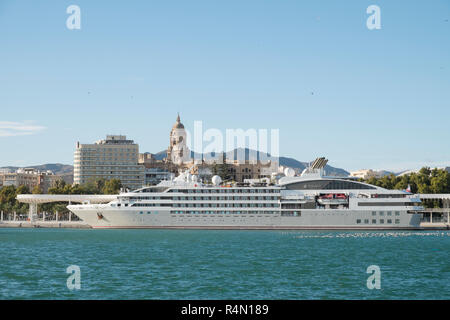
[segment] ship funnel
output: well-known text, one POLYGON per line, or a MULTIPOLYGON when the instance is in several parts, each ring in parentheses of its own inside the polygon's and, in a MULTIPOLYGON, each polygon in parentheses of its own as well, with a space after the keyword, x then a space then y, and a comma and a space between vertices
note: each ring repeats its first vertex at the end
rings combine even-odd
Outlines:
POLYGON ((310 167, 312 169, 321 169, 325 167, 328 161, 329 160, 324 158, 326 157, 319 157, 321 158, 316 158, 313 162, 310 167))

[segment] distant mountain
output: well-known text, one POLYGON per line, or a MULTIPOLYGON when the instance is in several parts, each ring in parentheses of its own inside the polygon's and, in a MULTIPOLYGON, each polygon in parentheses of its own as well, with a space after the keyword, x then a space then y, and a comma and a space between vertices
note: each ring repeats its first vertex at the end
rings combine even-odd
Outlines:
MULTIPOLYGON (((295 159, 287 157, 279 157, 279 162, 281 166, 290 167, 296 169, 300 172, 310 165, 308 162, 301 162, 295 159)), ((326 175, 345 177, 350 173, 343 169, 330 166, 326 164, 325 169, 326 175)), ((227 152, 227 159, 237 159, 237 154, 244 151, 245 155, 245 159, 248 160, 251 151, 248 148, 244 149, 235 149, 232 151, 227 152)), ((165 150, 152 155, 157 160, 162 160, 167 157, 167 151, 165 150)), ((261 152, 257 152, 256 155, 257 159, 264 159, 262 160, 270 159, 270 155, 261 152)), ((217 156, 213 153, 204 155, 204 159, 211 159, 217 156)), ((194 157, 194 152, 191 152, 191 157, 194 157)))
POLYGON ((391 174, 397 175, 395 173, 390 171, 384 170, 380 170, 376 172, 378 173, 378 174, 383 177, 383 176, 387 176, 391 174))
POLYGON ((47 164, 31 166, 21 167, 16 167, 12 166, 2 167, 0 169, 10 169, 8 170, 14 171, 20 168, 32 168, 36 169, 40 171, 45 171, 49 170, 53 172, 54 174, 59 175, 68 175, 73 174, 73 167, 72 165, 68 165, 56 163, 57 164, 47 164))
POLYGON ((162 160, 167 157, 167 151, 165 150, 160 152, 159 152, 155 154, 153 154, 154 158, 157 160, 162 160))

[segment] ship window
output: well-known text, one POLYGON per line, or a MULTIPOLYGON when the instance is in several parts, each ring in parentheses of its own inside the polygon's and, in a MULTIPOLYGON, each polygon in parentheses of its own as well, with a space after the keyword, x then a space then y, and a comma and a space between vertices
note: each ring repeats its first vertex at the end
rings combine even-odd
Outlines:
POLYGON ((379 222, 380 224, 384 224, 384 219, 380 219, 379 222))
POLYGON ((395 213, 396 216, 399 216, 400 214, 399 210, 398 212, 397 210, 395 213))
POLYGON ((369 224, 369 219, 365 219, 364 222, 365 224, 369 224))
POLYGON ((356 223, 357 221, 357 224, 359 224, 361 223, 361 219, 357 219, 356 223))
POLYGON ((395 224, 400 224, 400 220, 399 219, 395 219, 395 224))
POLYGON ((392 220, 390 219, 388 219, 387 222, 388 224, 392 224, 392 220))
POLYGON ((376 219, 372 219, 372 224, 376 224, 376 219))

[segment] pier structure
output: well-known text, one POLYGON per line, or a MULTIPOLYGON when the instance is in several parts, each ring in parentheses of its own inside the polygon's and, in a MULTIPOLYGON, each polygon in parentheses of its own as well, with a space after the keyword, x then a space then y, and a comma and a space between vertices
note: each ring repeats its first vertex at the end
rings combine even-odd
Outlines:
MULTIPOLYGON (((28 218, 30 222, 33 222, 34 215, 38 214, 37 213, 37 205, 39 204, 55 202, 68 202, 69 204, 74 203, 90 203, 94 204, 103 203, 107 203, 116 199, 117 199, 117 195, 60 195, 38 194, 19 194, 16 199, 20 202, 29 204, 29 211, 28 218)), ((56 213, 56 220, 58 220, 58 213, 56 213)), ((69 221, 71 221, 71 215, 69 215, 69 221)))
POLYGON ((450 194, 416 194, 422 200, 441 200, 443 204, 443 208, 427 208, 419 212, 423 215, 421 226, 425 228, 450 228, 450 194))

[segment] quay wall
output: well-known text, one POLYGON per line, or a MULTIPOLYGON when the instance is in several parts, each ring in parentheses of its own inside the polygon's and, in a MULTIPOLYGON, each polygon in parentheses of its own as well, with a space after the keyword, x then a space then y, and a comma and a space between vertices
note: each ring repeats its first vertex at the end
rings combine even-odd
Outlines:
POLYGON ((65 221, 37 221, 33 222, 25 221, 2 221, 0 224, 0 228, 63 228, 86 229, 91 229, 91 227, 85 223, 81 221, 71 221, 73 222, 65 221))

